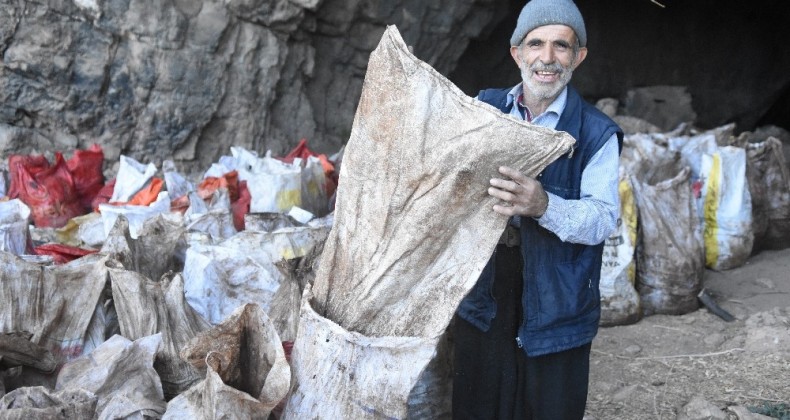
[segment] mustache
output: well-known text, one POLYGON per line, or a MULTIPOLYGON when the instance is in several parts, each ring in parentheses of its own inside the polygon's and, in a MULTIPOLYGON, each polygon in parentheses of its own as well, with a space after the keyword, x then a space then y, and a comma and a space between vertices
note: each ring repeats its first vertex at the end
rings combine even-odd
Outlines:
POLYGON ((537 61, 530 66, 529 65, 529 69, 534 72, 540 71, 551 72, 555 72, 561 74, 567 70, 567 69, 558 63, 544 64, 539 61, 537 61))

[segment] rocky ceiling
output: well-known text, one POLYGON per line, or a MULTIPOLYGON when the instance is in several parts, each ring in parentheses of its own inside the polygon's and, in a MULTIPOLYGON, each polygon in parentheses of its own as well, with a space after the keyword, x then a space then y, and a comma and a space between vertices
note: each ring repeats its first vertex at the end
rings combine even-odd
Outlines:
MULTIPOLYGON (((235 145, 261 152, 285 153, 303 137, 318 151, 330 153, 339 149, 348 137, 364 77, 368 57, 387 25, 395 24, 418 57, 438 69, 471 96, 484 87, 513 85, 518 78, 508 54, 508 41, 522 0, 149 0, 0 0, 0 154, 69 151, 99 142, 109 162, 116 162, 121 154, 156 163, 169 158, 186 168, 204 169, 235 145)), ((574 76, 574 83, 590 101, 605 97, 624 98, 630 88, 660 85, 685 86, 691 95, 698 126, 708 128, 735 121, 740 131, 771 123, 790 129, 790 54, 786 45, 790 35, 790 13, 782 0, 750 2, 726 0, 577 0, 586 20, 590 54, 574 76)))

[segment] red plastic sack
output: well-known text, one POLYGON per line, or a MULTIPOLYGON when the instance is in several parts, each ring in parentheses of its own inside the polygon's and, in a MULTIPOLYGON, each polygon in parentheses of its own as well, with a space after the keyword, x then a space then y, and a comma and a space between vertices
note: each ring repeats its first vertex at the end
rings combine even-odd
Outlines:
POLYGON ((30 207, 32 219, 35 225, 39 227, 63 227, 71 218, 84 214, 76 191, 74 180, 61 153, 55 153, 55 164, 51 166, 44 156, 25 156, 13 155, 9 157, 9 170, 11 178, 11 186, 9 192, 10 198, 18 198, 30 207))
POLYGON ((99 204, 108 204, 113 194, 116 181, 115 177, 113 179, 107 182, 98 192, 91 202, 91 207, 93 211, 98 212, 99 204))
POLYGON ((319 159, 325 174, 327 180, 326 187, 327 197, 331 197, 337 188, 338 178, 335 170, 335 166, 328 158, 325 154, 320 154, 310 150, 307 144, 307 140, 303 138, 299 142, 296 147, 285 156, 277 159, 287 163, 292 163, 295 158, 307 159, 309 157, 316 157, 319 159))
POLYGON ((247 187, 247 181, 240 181, 238 188, 238 199, 232 202, 231 204, 234 226, 237 231, 243 231, 245 228, 245 223, 244 216, 249 213, 251 201, 251 195, 247 187))
POLYGON ((55 264, 64 264, 86 255, 92 254, 98 252, 95 250, 88 250, 76 247, 61 244, 49 243, 33 248, 33 253, 36 255, 47 255, 52 256, 55 264))
POLYGON ((220 188, 226 188, 231 202, 233 202, 237 200, 239 196, 239 189, 238 172, 234 170, 225 174, 221 177, 207 177, 197 186, 197 192, 200 197, 205 200, 211 200, 214 192, 220 188))
POLYGON ((104 160, 104 155, 100 146, 95 144, 86 150, 79 150, 75 151, 72 157, 66 162, 68 169, 72 176, 74 183, 74 187, 84 212, 87 213, 92 210, 92 202, 104 185, 104 177, 102 169, 104 160))

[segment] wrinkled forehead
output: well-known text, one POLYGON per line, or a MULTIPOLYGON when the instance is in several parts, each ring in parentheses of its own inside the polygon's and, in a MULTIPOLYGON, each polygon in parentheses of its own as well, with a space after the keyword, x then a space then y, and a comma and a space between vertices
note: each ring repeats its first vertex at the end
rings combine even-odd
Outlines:
POLYGON ((568 26, 560 24, 554 24, 550 25, 545 25, 537 27, 528 33, 525 37, 522 43, 531 41, 532 40, 538 40, 546 42, 561 41, 565 41, 572 45, 576 44, 577 37, 573 29, 568 26))

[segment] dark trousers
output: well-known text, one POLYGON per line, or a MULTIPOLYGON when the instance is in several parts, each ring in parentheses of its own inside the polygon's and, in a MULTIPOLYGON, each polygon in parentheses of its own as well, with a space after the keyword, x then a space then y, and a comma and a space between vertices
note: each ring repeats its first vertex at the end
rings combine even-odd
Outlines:
POLYGON ((497 304, 497 313, 488 332, 481 331, 464 320, 456 317, 453 330, 454 348, 453 419, 460 420, 472 419, 581 420, 584 415, 588 388, 590 344, 558 353, 535 357, 528 357, 515 341, 522 316, 522 266, 519 248, 499 245, 497 249, 493 294, 497 304))

